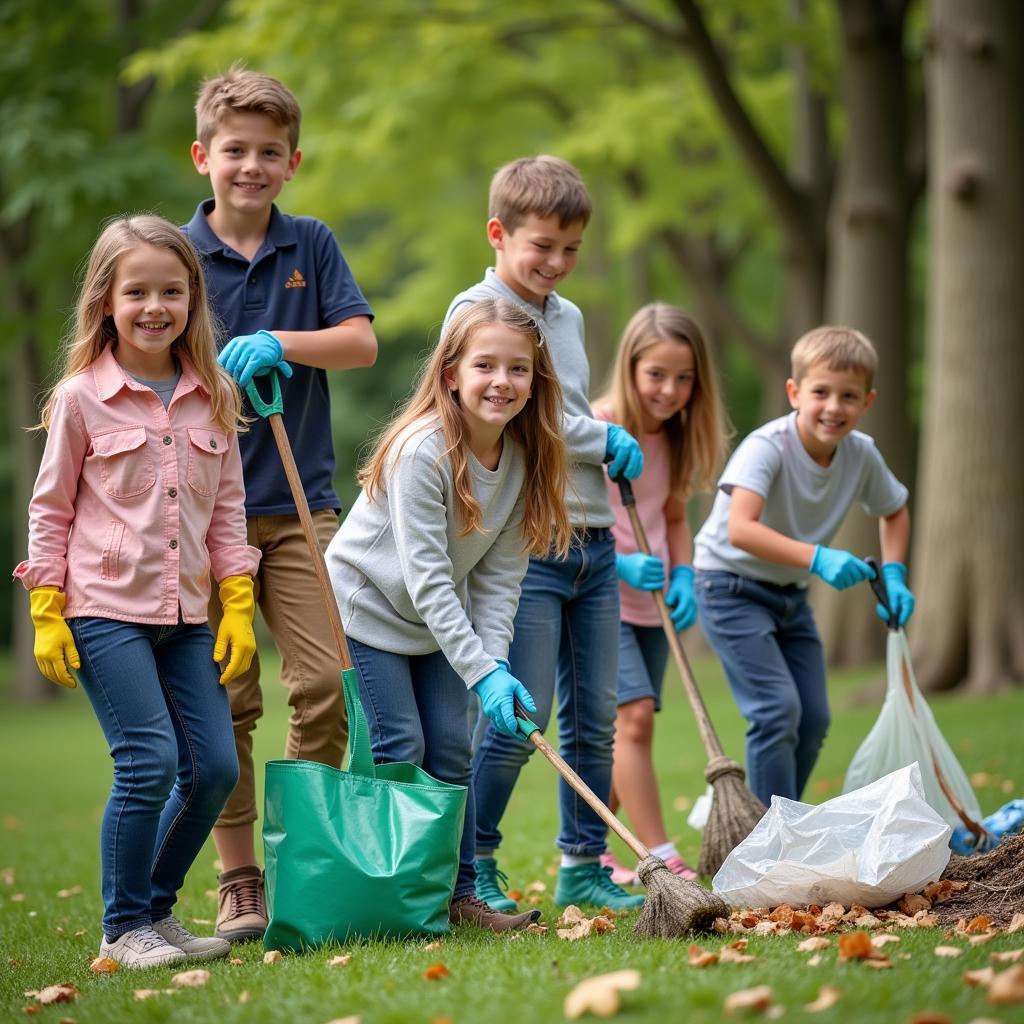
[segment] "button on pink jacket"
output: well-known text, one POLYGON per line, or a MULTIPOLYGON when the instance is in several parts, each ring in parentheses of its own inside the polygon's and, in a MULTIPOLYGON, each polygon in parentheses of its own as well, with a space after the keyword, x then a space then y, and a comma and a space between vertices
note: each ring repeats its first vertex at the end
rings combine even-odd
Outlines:
POLYGON ((66 591, 65 617, 92 616, 171 626, 179 619, 193 624, 207 621, 211 571, 217 581, 232 575, 255 575, 261 552, 247 544, 242 471, 236 436, 211 424, 209 395, 188 360, 182 360, 182 375, 167 411, 154 391, 129 377, 107 348, 88 369, 64 382, 58 390, 46 445, 29 510, 29 556, 13 573, 29 589, 50 584, 66 591))

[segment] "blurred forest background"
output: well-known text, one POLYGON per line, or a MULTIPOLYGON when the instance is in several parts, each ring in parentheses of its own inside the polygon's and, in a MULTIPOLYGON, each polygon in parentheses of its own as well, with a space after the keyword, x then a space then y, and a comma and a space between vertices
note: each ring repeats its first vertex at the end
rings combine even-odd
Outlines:
MULTIPOLYGON (((520 155, 551 152, 579 165, 596 201, 579 268, 563 289, 585 312, 594 392, 605 380, 619 332, 634 308, 655 298, 691 308, 714 341, 737 438, 784 409, 789 347, 801 332, 822 322, 845 322, 866 331, 880 351, 879 399, 863 424, 912 495, 911 583, 919 604, 910 628, 919 680, 928 688, 986 691, 1024 681, 1024 471, 1016 404, 1024 391, 1024 7, 1018 0, 404 0, 178 0, 0 0, 0 286, 3 294, 0 560, 11 568, 24 556, 26 511, 43 439, 28 431, 53 373, 81 265, 104 217, 143 208, 184 223, 209 190, 189 161, 196 83, 237 61, 285 80, 303 105, 302 167, 279 201, 285 211, 318 216, 332 226, 375 313, 381 356, 373 369, 332 374, 339 494, 350 504, 360 448, 408 391, 418 362, 433 343, 451 295, 479 278, 492 257, 484 235, 487 183, 495 167, 520 155)), ((834 664, 879 659, 885 635, 867 595, 817 592, 818 621, 834 664)), ((26 595, 15 585, 0 589, 0 648, 10 648, 10 691, 27 700, 56 693, 35 671, 26 595)), ((836 543, 864 555, 877 549, 876 525, 854 510, 836 543)), ((708 506, 692 508, 694 527, 708 506)))

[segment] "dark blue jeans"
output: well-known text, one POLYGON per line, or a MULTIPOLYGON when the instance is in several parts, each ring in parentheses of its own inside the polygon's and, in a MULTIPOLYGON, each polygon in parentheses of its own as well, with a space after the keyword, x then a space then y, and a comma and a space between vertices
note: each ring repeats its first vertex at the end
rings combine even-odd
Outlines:
POLYGON ((773 794, 798 800, 811 774, 830 723, 823 649, 804 588, 767 584, 724 571, 697 571, 696 588, 701 625, 708 640, 722 662, 731 691, 748 725, 745 744, 749 787, 767 806, 773 794))
POLYGON ((213 639, 207 624, 147 625, 96 617, 81 617, 68 620, 82 663, 78 676, 104 732, 114 764, 114 781, 101 824, 102 893, 105 909, 102 926, 108 940, 169 915, 188 871, 207 838, 239 775, 227 694, 218 681, 220 670, 212 659, 213 639))
MULTIPOLYGON (((613 756, 619 645, 619 604, 614 542, 610 530, 593 530, 582 547, 575 544, 565 560, 531 558, 523 583, 509 656, 511 673, 523 682, 537 703, 536 725, 546 729, 556 695, 560 753, 603 802, 609 799, 613 756)), ((521 770, 534 747, 482 724, 473 763, 477 808, 477 850, 494 851, 501 843, 500 823, 521 770)), ((560 832, 555 845, 568 854, 598 855, 606 849, 607 826, 562 779, 559 783, 560 832)))
POLYGON ((441 652, 418 656, 395 655, 350 638, 349 642, 353 664, 359 677, 361 699, 368 722, 374 762, 380 764, 403 761, 414 763, 442 782, 464 785, 469 789, 459 858, 460 862, 453 895, 454 900, 475 891, 474 845, 475 823, 471 763, 471 737, 469 704, 478 702, 441 652))

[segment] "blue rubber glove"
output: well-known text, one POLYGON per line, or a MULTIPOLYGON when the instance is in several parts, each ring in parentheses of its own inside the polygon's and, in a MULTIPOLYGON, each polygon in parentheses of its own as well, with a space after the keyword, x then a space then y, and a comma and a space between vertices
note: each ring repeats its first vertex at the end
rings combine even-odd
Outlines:
POLYGON ((283 347, 278 339, 269 331, 261 330, 254 334, 238 336, 231 339, 219 354, 218 363, 235 378, 240 388, 244 389, 256 375, 263 375, 276 368, 287 378, 292 377, 292 370, 289 364, 283 360, 283 347))
POLYGON ((844 550, 830 548, 818 545, 815 549, 809 571, 819 576, 827 583, 840 591, 858 583, 874 578, 874 570, 864 561, 844 550))
MULTIPOLYGON (((904 564, 897 562, 886 562, 881 567, 882 576, 885 582, 889 602, 892 613, 896 616, 900 627, 904 626, 914 612, 915 602, 914 596, 905 583, 907 570, 904 564)), ((877 603, 876 612, 887 623, 890 617, 883 605, 877 603)))
POLYGON ((474 684, 472 689, 479 699, 485 714, 498 731, 513 736, 517 735, 517 724, 514 712, 514 701, 516 697, 529 713, 536 713, 536 705, 531 695, 524 685, 502 666, 493 670, 474 684))
POLYGON ((643 454, 639 444, 623 427, 609 423, 606 446, 606 457, 611 459, 608 469, 609 476, 613 479, 621 475, 630 480, 636 479, 641 473, 643 466, 643 454))
POLYGON ((617 554, 616 559, 617 574, 621 580, 634 589, 649 591, 661 590, 665 585, 665 569, 659 558, 639 552, 627 555, 617 554))
POLYGON ((677 632, 681 632, 694 624, 697 618, 697 606, 694 583, 695 575, 693 568, 688 565, 677 565, 671 570, 669 588, 665 598, 666 603, 671 610, 670 617, 677 632))

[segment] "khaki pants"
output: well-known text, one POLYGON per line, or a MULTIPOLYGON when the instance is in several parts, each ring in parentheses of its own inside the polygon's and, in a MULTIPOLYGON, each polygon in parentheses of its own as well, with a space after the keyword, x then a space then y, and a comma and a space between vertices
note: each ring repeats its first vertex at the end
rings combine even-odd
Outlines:
MULTIPOLYGON (((341 667, 319 584, 309 562, 310 556, 298 515, 253 516, 247 519, 248 544, 261 549, 262 557, 254 587, 255 598, 281 657, 281 682, 287 691, 291 713, 284 757, 311 760, 339 768, 347 740, 341 667)), ((248 824, 257 820, 252 733, 263 711, 258 654, 247 672, 227 685, 240 770, 239 781, 216 824, 229 827, 248 824)), ((330 509, 311 513, 322 551, 337 531, 339 519, 330 509)), ((222 614, 215 583, 209 610, 210 628, 216 633, 222 614)))

